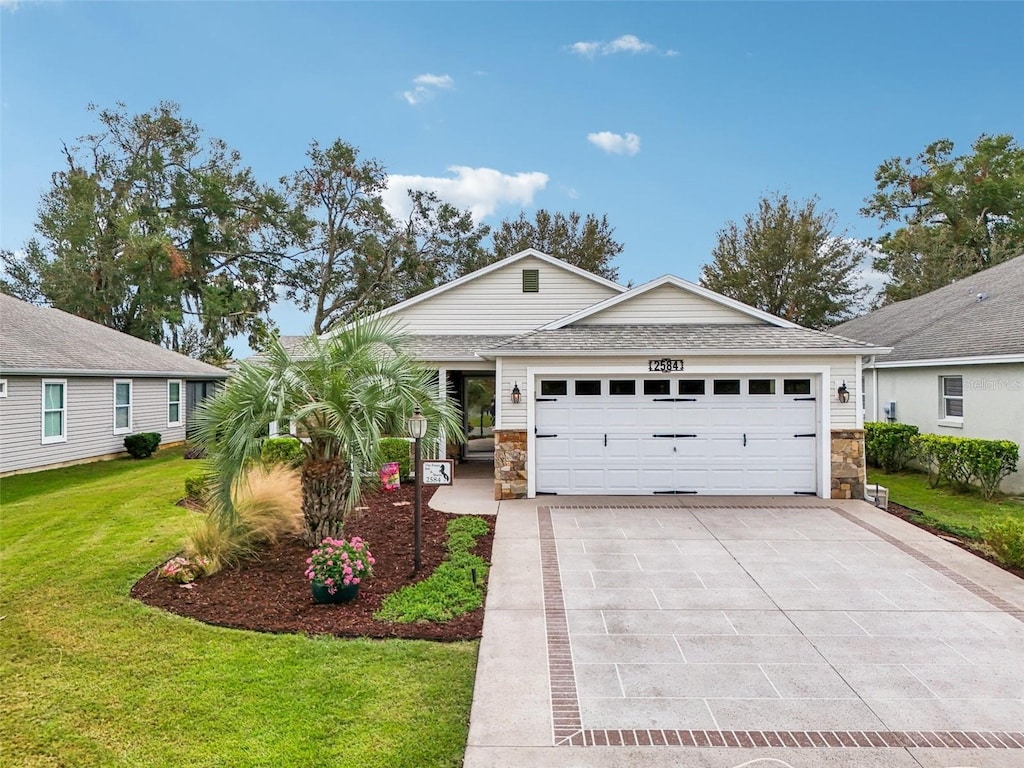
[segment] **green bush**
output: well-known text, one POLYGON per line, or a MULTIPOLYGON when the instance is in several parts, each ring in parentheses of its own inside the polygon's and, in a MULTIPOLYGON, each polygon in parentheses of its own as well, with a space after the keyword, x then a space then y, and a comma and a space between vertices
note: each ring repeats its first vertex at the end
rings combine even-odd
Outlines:
POLYGON ((200 501, 204 500, 209 487, 210 479, 206 474, 193 474, 185 477, 184 483, 186 496, 189 500, 200 501))
POLYGON ((930 434, 921 434, 913 437, 912 441, 917 457, 926 467, 931 487, 937 487, 943 480, 962 488, 969 484, 970 477, 965 460, 965 454, 963 450, 963 443, 967 438, 930 434))
POLYGON ((971 439, 965 447, 967 454, 967 462, 970 466, 973 477, 981 488, 984 499, 990 499, 996 493, 1002 480, 1017 469, 1019 445, 1009 440, 993 440, 971 439))
POLYGON ((915 450, 911 439, 919 433, 918 427, 908 424, 880 422, 869 422, 865 425, 865 443, 866 457, 869 464, 883 469, 888 472, 902 471, 909 459, 913 458, 915 450))
POLYGON ((998 518, 993 517, 983 520, 980 527, 983 537, 998 559, 1005 564, 1024 569, 1024 522, 1010 517, 998 518))
POLYGON ((379 442, 381 460, 382 464, 396 461, 399 465, 400 477, 404 479, 412 476, 412 459, 410 453, 410 442, 403 438, 384 438, 379 442))
POLYGON ((124 439, 124 446, 131 457, 135 459, 142 459, 151 456, 160 444, 161 440, 161 434, 154 432, 146 432, 128 435, 124 439))
POLYGON ((301 465, 305 457, 303 445, 299 439, 292 437, 271 437, 264 440, 261 449, 261 462, 268 466, 280 464, 295 468, 301 465))
POLYGON ((1019 446, 1010 441, 923 434, 912 438, 918 458, 927 466, 931 486, 936 488, 942 479, 962 489, 967 489, 974 481, 979 485, 985 498, 991 500, 1003 478, 1016 470, 1019 446))
POLYGON ((410 623, 422 621, 435 622, 446 621, 477 609, 483 604, 484 586, 488 565, 483 559, 471 553, 478 537, 486 534, 489 529, 487 522, 479 517, 465 516, 450 521, 447 526, 447 557, 427 579, 404 588, 386 597, 375 617, 380 620, 410 623))

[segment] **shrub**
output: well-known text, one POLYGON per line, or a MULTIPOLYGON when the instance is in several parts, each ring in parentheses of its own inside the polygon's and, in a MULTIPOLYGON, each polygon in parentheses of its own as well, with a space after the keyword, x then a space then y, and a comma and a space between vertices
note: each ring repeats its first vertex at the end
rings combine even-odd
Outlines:
POLYGON ((404 479, 412 476, 412 461, 410 453, 410 442, 405 438, 383 438, 379 443, 381 463, 398 462, 400 475, 404 479))
POLYGON ((184 482, 186 498, 196 501, 204 501, 210 484, 210 477, 204 474, 193 474, 186 476, 184 482))
POLYGON ((260 549, 275 542, 284 534, 298 534, 303 528, 301 488, 297 471, 280 465, 250 469, 234 487, 232 494, 236 515, 230 516, 207 513, 195 526, 186 541, 186 555, 190 558, 204 557, 208 562, 205 573, 214 573, 245 558, 256 555, 260 549))
POLYGON ((1008 518, 993 518, 983 520, 980 527, 983 537, 998 559, 1005 564, 1024 569, 1024 521, 1008 518))
POLYGON ((997 491, 1002 480, 1017 469, 1019 450, 1018 444, 1007 440, 992 440, 970 439, 964 447, 967 455, 966 460, 970 467, 972 475, 980 487, 985 499, 990 499, 997 491))
POLYGON ((918 427, 910 424, 878 422, 869 422, 865 425, 865 447, 867 460, 871 465, 879 467, 888 472, 900 471, 904 468, 908 460, 914 456, 915 451, 912 439, 919 431, 918 427))
POLYGON ((965 461, 965 454, 963 450, 963 443, 967 438, 928 434, 913 436, 912 441, 918 458, 925 464, 929 477, 929 483, 934 489, 943 480, 963 488, 969 484, 970 473, 965 461))
POLYGON ((447 557, 427 579, 404 588, 386 597, 375 617, 380 620, 410 623, 421 621, 446 621, 477 609, 483 604, 484 584, 488 566, 485 560, 472 553, 477 538, 489 531, 488 523, 479 517, 466 516, 450 521, 447 526, 447 557))
POLYGON ((204 573, 209 565, 208 561, 203 556, 195 556, 191 558, 182 556, 176 556, 161 566, 157 574, 159 578, 164 578, 184 584, 190 583, 204 573))
POLYGON ((154 432, 146 432, 128 435, 124 439, 124 445, 130 456, 134 459, 142 459, 151 456, 160 444, 161 440, 161 434, 154 432))
POLYGON ((282 464, 289 467, 295 468, 301 465, 305 457, 305 451, 300 440, 293 437, 270 437, 263 441, 261 452, 261 461, 266 465, 282 464))
POLYGON ((989 499, 995 494, 1002 479, 1016 470, 1019 447, 1016 443, 1005 440, 990 440, 923 434, 912 438, 918 456, 928 469, 930 486, 936 487, 942 479, 961 488, 968 488, 973 481, 978 483, 985 498, 989 499))

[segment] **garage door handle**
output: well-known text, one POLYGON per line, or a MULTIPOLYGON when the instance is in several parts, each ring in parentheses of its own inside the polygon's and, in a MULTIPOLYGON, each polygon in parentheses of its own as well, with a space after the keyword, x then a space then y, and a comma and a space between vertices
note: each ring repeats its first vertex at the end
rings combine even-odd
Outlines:
POLYGON ((745 433, 743 435, 743 446, 746 447, 747 443, 747 437, 745 433))
POLYGON ((607 434, 605 434, 604 437, 604 446, 607 447, 608 442, 607 438, 607 434))

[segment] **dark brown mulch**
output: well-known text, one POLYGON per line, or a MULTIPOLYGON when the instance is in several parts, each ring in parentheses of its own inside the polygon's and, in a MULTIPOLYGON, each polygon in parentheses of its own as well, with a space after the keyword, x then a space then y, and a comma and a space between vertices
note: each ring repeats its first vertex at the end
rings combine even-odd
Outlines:
MULTIPOLYGON (((156 568, 141 579, 131 590, 132 596, 149 605, 214 625, 274 633, 330 634, 334 636, 384 638, 396 637, 451 641, 480 638, 482 630, 484 608, 444 623, 401 624, 374 620, 373 616, 387 595, 428 576, 443 559, 447 522, 455 516, 431 510, 427 504, 435 489, 423 488, 421 567, 419 574, 413 574, 413 486, 405 486, 392 493, 365 493, 361 505, 367 508, 353 512, 346 524, 345 537, 357 535, 366 540, 376 560, 373 577, 362 585, 355 601, 338 605, 314 604, 305 571, 310 548, 298 538, 288 538, 269 548, 258 559, 194 582, 190 588, 156 576, 156 568)), ((489 562, 493 540, 494 518, 484 518, 490 523, 490 533, 478 539, 476 553, 489 562)))
POLYGON ((920 520, 921 512, 889 501, 887 512, 904 520, 968 551, 1017 576, 1024 579, 1024 570, 1001 562, 993 556, 991 552, 978 541, 971 539, 934 527, 920 520))

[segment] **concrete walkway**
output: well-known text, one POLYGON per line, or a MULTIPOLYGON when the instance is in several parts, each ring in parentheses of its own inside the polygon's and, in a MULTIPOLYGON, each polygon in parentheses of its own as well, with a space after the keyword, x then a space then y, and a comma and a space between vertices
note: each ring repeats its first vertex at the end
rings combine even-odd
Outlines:
POLYGON ((494 500, 494 476, 493 463, 480 461, 457 464, 454 468, 453 486, 439 486, 428 504, 432 508, 446 513, 461 514, 493 515, 498 513, 499 502, 494 500))
POLYGON ((682 500, 549 497, 500 503, 465 767, 603 766, 1016 766, 1024 763, 1024 581, 863 502, 829 502, 818 499, 701 497, 682 500))

